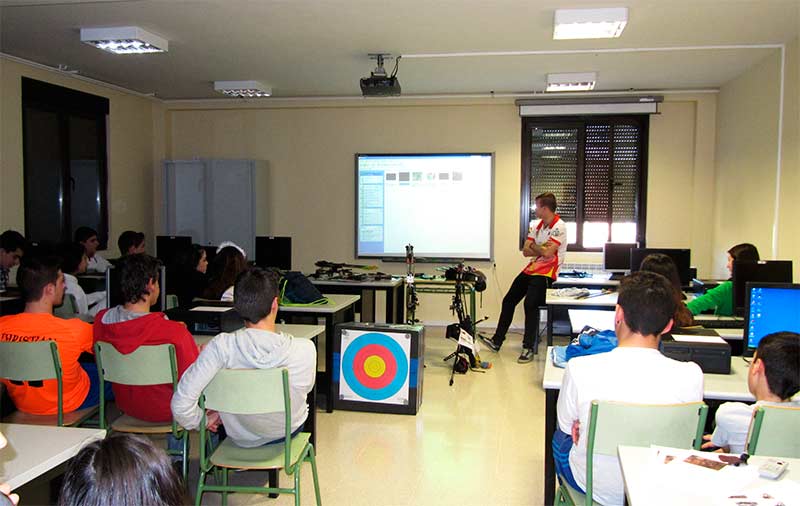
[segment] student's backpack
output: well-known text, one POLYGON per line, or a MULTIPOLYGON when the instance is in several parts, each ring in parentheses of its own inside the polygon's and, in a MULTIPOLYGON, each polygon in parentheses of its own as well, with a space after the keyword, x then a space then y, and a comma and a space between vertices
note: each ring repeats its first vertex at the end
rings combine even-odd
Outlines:
POLYGON ((280 282, 280 295, 279 304, 286 306, 309 306, 326 304, 330 301, 323 296, 316 286, 312 284, 308 278, 300 272, 296 271, 288 271, 283 273, 280 282))

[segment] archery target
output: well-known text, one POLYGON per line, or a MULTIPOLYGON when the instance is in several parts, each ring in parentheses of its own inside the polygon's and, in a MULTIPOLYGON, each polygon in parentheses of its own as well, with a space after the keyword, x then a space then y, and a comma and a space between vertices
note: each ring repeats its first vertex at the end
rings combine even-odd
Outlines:
POLYGON ((409 375, 411 344, 410 334, 404 333, 370 331, 345 330, 341 331, 341 379, 339 394, 342 399, 350 401, 363 401, 399 405, 408 405, 409 393, 409 375))

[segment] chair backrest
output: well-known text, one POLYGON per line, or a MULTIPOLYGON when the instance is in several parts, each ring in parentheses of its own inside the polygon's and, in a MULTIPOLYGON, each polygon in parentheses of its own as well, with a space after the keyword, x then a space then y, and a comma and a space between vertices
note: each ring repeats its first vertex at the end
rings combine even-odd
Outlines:
POLYGON ((98 366, 98 371, 105 381, 127 385, 138 385, 142 386, 164 384, 177 385, 177 363, 174 345, 168 344, 141 346, 131 353, 127 354, 122 354, 110 343, 98 341, 95 345, 95 355, 98 366))
POLYGON ((165 310, 168 310, 179 306, 179 300, 177 295, 173 294, 167 294, 166 297, 166 302, 165 304, 166 306, 165 310))
POLYGON ((586 505, 592 505, 593 477, 593 458, 594 454, 617 456, 618 445, 643 446, 658 445, 679 448, 689 448, 700 449, 708 408, 703 402, 698 402, 664 405, 637 404, 607 401, 593 401, 591 406, 587 445, 586 505))
POLYGON ((53 311, 54 316, 66 319, 73 318, 77 315, 77 304, 74 295, 66 293, 64 295, 62 304, 59 306, 54 308, 53 311))
POLYGON ((34 381, 61 378, 61 365, 55 341, 39 341, 37 342, 0 342, 0 376, 9 380, 26 381, 34 381))
POLYGON ((11 380, 24 381, 35 381, 57 379, 57 422, 59 426, 63 426, 63 394, 62 371, 61 363, 57 345, 55 341, 39 341, 35 342, 0 342, 0 377, 11 380))
POLYGON ((284 387, 282 379, 284 369, 225 369, 218 371, 211 383, 204 389, 204 398, 205 408, 233 414, 260 414, 280 412, 286 412, 291 413, 288 391, 288 370, 287 373, 287 388, 284 396, 284 387), (237 395, 230 395, 233 391, 237 395))
POLYGON ((797 435, 797 430, 800 425, 800 408, 796 407, 772 406, 764 406, 756 407, 749 431, 746 452, 752 455, 760 455, 789 458, 800 458, 800 439, 797 435))
POLYGON ((645 446, 656 445, 680 448, 692 448, 699 449, 708 408, 703 402, 698 402, 664 405, 654 405, 593 401, 591 411, 589 427, 589 444, 595 454, 616 456, 618 445, 637 446, 645 446))

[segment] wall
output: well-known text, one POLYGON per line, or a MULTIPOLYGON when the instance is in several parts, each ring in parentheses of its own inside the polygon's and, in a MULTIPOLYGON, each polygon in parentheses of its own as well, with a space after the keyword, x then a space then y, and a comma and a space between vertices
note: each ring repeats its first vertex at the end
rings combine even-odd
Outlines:
MULTIPOLYGON (((713 223, 713 240, 715 251, 720 253, 714 258, 716 271, 723 274, 725 258, 723 252, 736 243, 749 242, 757 245, 763 259, 800 259, 800 241, 797 236, 797 219, 800 209, 796 194, 800 184, 800 168, 798 164, 798 42, 795 38, 787 47, 786 58, 783 117, 784 121, 780 189, 780 203, 777 214, 777 226, 773 229, 776 202, 777 146, 780 88, 780 50, 773 54, 721 88, 718 103, 716 156, 717 160, 715 197, 716 205, 713 223), (777 255, 772 251, 773 233, 777 233, 777 255)), ((795 279, 800 279, 800 272, 795 268, 795 279)))
MULTIPOLYGON (((121 232, 127 229, 143 231, 148 237, 153 237, 153 161, 163 159, 163 142, 156 141, 154 135, 154 118, 164 118, 162 106, 149 99, 76 79, 64 74, 28 65, 2 57, 0 61, 0 108, 0 152, 2 159, 0 170, 0 230, 11 228, 24 231, 24 208, 21 112, 21 76, 28 77, 105 97, 110 100, 109 128, 109 183, 108 187, 110 234, 110 256, 117 256, 116 239, 121 232)), ((158 138, 164 138, 162 130, 158 138)), ((153 250, 153 245, 148 245, 148 249, 153 250)))
MULTIPOLYGON (((294 262, 303 271, 313 270, 313 262, 321 258, 337 261, 353 261, 354 152, 418 152, 487 151, 495 153, 494 263, 474 263, 490 277, 479 315, 489 315, 492 326, 499 315, 502 296, 525 262, 517 249, 520 176, 520 118, 512 101, 486 99, 468 102, 431 103, 402 101, 359 101, 241 105, 217 101, 168 104, 169 139, 165 143, 166 155, 175 159, 199 157, 238 158, 242 157, 266 160, 270 165, 269 220, 259 224, 259 233, 293 236, 294 262)), ((704 266, 710 261, 704 218, 696 217, 698 195, 710 195, 713 176, 713 138, 715 95, 671 96, 651 122, 648 242, 655 245, 684 245, 697 249, 699 262, 704 266), (687 194, 686 181, 690 181, 691 204, 686 208, 676 208, 676 196, 687 194)), ((426 321, 444 322, 453 320, 448 309, 449 298, 439 295, 424 295, 419 316, 426 321)), ((599 255, 569 255, 567 261, 600 261, 599 255)), ((393 273, 404 273, 404 264, 382 264, 381 270, 393 273)), ((433 268, 421 265, 418 271, 431 272, 433 268)), ((523 320, 520 308, 515 323, 523 320)))

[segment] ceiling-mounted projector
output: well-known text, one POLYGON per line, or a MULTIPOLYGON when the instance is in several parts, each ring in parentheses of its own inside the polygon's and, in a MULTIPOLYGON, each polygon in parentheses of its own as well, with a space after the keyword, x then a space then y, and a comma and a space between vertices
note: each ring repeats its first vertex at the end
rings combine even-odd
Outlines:
POLYGON ((384 68, 384 59, 392 55, 386 53, 369 54, 369 58, 377 60, 377 65, 374 71, 367 77, 360 79, 360 85, 363 96, 397 96, 401 95, 401 87, 399 81, 396 76, 400 57, 395 58, 395 67, 391 76, 388 76, 384 68))

